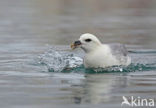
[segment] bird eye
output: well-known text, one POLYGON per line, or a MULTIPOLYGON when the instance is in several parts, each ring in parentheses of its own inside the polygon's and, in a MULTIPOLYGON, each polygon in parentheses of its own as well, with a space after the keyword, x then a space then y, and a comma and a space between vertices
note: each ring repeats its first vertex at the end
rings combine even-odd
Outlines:
POLYGON ((91 39, 87 39, 84 41, 88 42, 93 41, 91 39))

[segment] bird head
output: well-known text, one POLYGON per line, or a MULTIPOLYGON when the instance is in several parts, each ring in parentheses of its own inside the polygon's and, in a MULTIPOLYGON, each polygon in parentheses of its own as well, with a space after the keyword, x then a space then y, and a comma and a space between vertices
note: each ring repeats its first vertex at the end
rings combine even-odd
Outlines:
POLYGON ((71 46, 72 49, 78 48, 82 48, 85 52, 89 52, 95 50, 96 48, 97 47, 101 45, 101 43, 97 37, 92 34, 86 33, 84 34, 82 34, 78 40, 74 42, 71 46))

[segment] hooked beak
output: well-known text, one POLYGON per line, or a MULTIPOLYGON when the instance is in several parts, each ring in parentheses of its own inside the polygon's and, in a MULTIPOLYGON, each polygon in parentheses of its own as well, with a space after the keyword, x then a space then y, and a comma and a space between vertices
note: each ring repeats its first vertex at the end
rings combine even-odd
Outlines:
POLYGON ((71 48, 74 49, 81 45, 82 44, 79 40, 77 41, 75 41, 72 45, 71 43, 71 48))

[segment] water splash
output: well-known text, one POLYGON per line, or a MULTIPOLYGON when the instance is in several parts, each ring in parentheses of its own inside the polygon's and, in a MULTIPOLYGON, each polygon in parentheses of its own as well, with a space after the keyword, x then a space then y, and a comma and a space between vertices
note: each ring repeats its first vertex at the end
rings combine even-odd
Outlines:
POLYGON ((64 51, 59 51, 59 52, 55 50, 49 49, 48 51, 38 57, 39 58, 39 62, 37 62, 43 65, 46 65, 49 71, 52 72, 61 72, 61 71, 73 68, 80 66, 83 62, 83 60, 79 57, 78 57, 73 54, 68 52, 68 53, 64 51))
POLYGON ((65 73, 68 72, 85 73, 107 73, 128 72, 143 71, 147 71, 156 70, 156 63, 147 64, 133 63, 130 65, 126 67, 124 66, 115 66, 104 68, 91 69, 87 69, 83 66, 83 62, 82 58, 81 58, 70 52, 62 51, 57 51, 53 49, 49 49, 48 51, 38 57, 39 62, 38 63, 46 66, 49 72, 61 72, 65 73))

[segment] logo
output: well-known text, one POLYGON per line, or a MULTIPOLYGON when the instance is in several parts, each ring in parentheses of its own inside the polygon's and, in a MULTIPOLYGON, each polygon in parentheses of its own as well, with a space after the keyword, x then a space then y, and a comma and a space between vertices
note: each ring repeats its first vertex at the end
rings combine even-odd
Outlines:
POLYGON ((153 107, 155 106, 154 99, 147 99, 139 97, 135 97, 133 96, 126 98, 128 97, 123 96, 122 98, 123 100, 121 104, 121 106, 125 106, 138 107, 142 106, 153 107))

